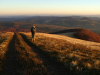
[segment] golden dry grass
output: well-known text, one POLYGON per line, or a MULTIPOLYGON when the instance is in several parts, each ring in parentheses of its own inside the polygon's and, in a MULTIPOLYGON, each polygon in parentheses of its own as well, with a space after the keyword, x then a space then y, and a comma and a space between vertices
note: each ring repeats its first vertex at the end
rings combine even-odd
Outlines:
MULTIPOLYGON (((73 44, 77 44, 85 46, 88 48, 100 50, 100 43, 88 41, 79 39, 73 38, 67 36, 61 35, 50 34, 42 33, 37 33, 35 34, 41 36, 41 35, 46 37, 57 38, 55 39, 60 39, 64 40, 73 44)), ((26 34, 31 37, 30 35, 32 34, 29 32, 26 33, 26 34)))
POLYGON ((3 47, 5 47, 7 44, 7 42, 11 36, 15 35, 14 34, 13 32, 6 32, 4 33, 0 32, 0 48, 3 47))
MULTIPOLYGON (((99 75, 100 73, 100 51, 98 50, 88 48, 82 45, 77 44, 73 44, 64 40, 60 39, 59 39, 48 37, 41 35, 36 35, 36 37, 34 38, 36 38, 35 42, 32 43, 34 44, 40 49, 46 53, 51 57, 58 62, 64 63, 63 64, 67 67, 65 68, 71 72, 74 72, 74 75, 81 75, 79 74, 84 75, 84 74, 87 75, 99 75)), ((31 41, 31 34, 27 33, 23 33, 28 39, 29 40, 31 41)))
POLYGON ((0 74, 4 73, 3 72, 3 66, 5 59, 6 48, 11 39, 14 34, 13 32, 9 32, 3 33, 0 32, 0 74))
POLYGON ((4 49, 10 41, 10 40, 14 34, 13 32, 8 32, 4 33, 0 33, 0 39, 2 42, 0 44, 0 58, 2 59, 3 58, 5 53, 6 53, 5 49, 4 49))
POLYGON ((46 69, 43 65, 41 60, 37 57, 37 54, 32 51, 31 47, 28 46, 24 41, 21 36, 22 35, 16 34, 15 42, 14 46, 15 45, 16 54, 17 60, 19 64, 18 63, 18 67, 17 72, 18 70, 19 75, 47 75, 47 73, 46 69))

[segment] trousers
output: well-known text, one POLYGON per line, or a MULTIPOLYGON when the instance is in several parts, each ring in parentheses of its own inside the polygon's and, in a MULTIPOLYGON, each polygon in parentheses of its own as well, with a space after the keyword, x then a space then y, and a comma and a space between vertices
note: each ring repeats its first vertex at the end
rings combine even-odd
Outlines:
POLYGON ((35 34, 32 33, 32 41, 35 41, 35 36, 34 38, 35 34))

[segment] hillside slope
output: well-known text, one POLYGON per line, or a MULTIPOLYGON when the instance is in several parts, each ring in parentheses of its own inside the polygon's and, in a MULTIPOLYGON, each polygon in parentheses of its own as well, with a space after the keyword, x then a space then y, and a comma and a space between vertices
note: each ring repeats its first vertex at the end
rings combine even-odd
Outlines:
MULTIPOLYGON (((73 44, 78 44, 86 46, 88 48, 100 50, 100 43, 88 41, 83 40, 75 38, 67 37, 69 36, 59 35, 54 34, 40 33, 36 33, 36 35, 48 37, 56 38, 57 39, 61 39, 69 42, 73 44)), ((29 35, 27 36, 31 36, 31 35, 30 31, 29 33, 23 33, 29 35)))
POLYGON ((88 42, 86 42, 78 39, 67 37, 68 36, 55 35, 51 34, 37 33, 35 39, 35 41, 31 41, 31 34, 29 33, 22 33, 22 36, 23 34, 26 38, 28 40, 35 46, 38 48, 47 55, 53 60, 59 62, 65 66, 66 67, 66 71, 70 72, 71 75, 100 75, 100 50, 99 52, 100 48, 100 43, 98 43, 98 44, 94 42, 94 43, 86 41, 88 42), (85 47, 90 47, 93 49, 87 48, 85 47), (98 46, 94 46, 95 45, 99 45, 98 46), (95 47, 94 49, 93 46, 95 47), (99 50, 96 50, 97 49, 99 50))

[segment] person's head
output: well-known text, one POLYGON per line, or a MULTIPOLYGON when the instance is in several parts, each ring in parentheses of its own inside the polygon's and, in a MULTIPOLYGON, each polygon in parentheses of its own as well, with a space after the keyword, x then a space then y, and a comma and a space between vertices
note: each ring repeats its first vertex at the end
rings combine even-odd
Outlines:
POLYGON ((35 26, 32 27, 35 28, 35 26))

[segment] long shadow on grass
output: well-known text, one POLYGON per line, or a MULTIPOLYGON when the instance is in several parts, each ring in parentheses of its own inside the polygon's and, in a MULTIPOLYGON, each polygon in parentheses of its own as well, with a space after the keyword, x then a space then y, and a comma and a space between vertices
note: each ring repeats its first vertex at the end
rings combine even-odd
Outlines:
POLYGON ((4 75, 19 75, 17 74, 17 70, 16 66, 17 68, 16 55, 15 57, 16 53, 14 49, 14 46, 15 34, 12 39, 9 43, 9 47, 8 45, 7 50, 5 57, 6 55, 6 58, 4 66, 4 75))
POLYGON ((53 61, 55 60, 50 58, 52 57, 50 57, 45 53, 43 51, 36 47, 36 45, 31 42, 32 41, 27 40, 26 36, 25 36, 21 34, 22 37, 25 42, 31 47, 34 52, 38 54, 38 56, 42 61, 43 59, 43 63, 47 68, 50 73, 51 71, 51 75, 69 75, 69 73, 68 72, 62 64, 55 61, 53 61))

